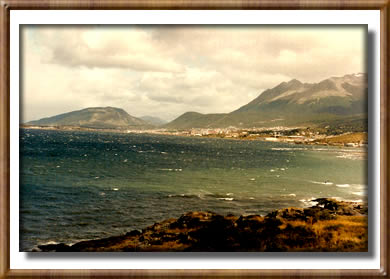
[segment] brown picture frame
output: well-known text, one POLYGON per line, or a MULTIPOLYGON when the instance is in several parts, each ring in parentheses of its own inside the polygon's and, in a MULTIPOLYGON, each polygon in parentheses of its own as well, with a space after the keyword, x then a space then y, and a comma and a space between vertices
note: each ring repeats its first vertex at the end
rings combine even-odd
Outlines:
POLYGON ((389 251, 389 237, 390 233, 388 216, 390 195, 388 175, 389 141, 389 127, 390 112, 388 76, 389 58, 389 18, 390 8, 388 0, 264 0, 251 1, 247 0, 134 0, 87 0, 83 1, 71 0, 0 0, 0 7, 0 278, 30 278, 34 277, 45 278, 65 277, 84 278, 153 277, 157 278, 176 277, 204 277, 208 278, 253 277, 282 277, 295 278, 299 277, 312 278, 324 277, 387 278, 390 266, 389 251), (337 270, 333 269, 279 270, 201 270, 197 269, 187 270, 133 270, 53 270, 49 269, 35 270, 20 270, 10 269, 10 70, 10 10, 32 10, 34 9, 50 10, 63 9, 96 9, 101 10, 108 9, 112 10, 121 9, 230 9, 255 9, 276 10, 284 9, 329 10, 380 10, 380 58, 381 64, 380 73, 380 148, 381 152, 380 165, 380 196, 381 202, 380 217, 380 244, 381 252, 380 256, 381 268, 374 270, 337 270))

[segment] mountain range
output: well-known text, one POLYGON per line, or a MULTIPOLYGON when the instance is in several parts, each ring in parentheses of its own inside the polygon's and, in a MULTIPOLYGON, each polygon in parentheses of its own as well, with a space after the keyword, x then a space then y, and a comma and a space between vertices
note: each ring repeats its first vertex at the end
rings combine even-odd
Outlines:
POLYGON ((315 125, 328 122, 359 121, 367 118, 367 99, 368 95, 367 80, 367 75, 363 73, 346 75, 342 77, 332 77, 317 83, 303 83, 295 79, 280 84, 273 88, 261 92, 258 97, 247 104, 230 113, 208 114, 203 114, 196 112, 186 112, 166 125, 160 118, 146 116, 139 118, 129 115, 124 109, 109 107, 102 107, 88 108, 58 115, 26 123, 28 125, 51 126, 73 126, 93 128, 134 129, 149 129, 157 126, 169 129, 214 128, 223 128, 231 126, 242 128, 302 125, 306 124, 315 125))
POLYGON ((346 118, 365 118, 367 114, 367 74, 359 73, 326 79, 318 83, 303 83, 295 79, 288 82, 283 82, 275 87, 264 91, 256 98, 247 104, 230 113, 212 114, 202 114, 195 112, 187 112, 166 125, 167 128, 181 129, 196 128, 219 128, 231 126, 246 128, 251 127, 257 127, 286 126, 302 124, 312 124, 343 119, 346 118))

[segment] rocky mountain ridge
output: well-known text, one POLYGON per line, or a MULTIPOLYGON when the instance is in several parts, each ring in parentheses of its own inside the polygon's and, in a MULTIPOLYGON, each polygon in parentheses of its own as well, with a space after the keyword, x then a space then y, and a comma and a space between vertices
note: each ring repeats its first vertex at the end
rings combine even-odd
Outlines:
POLYGON ((332 77, 324 80, 318 83, 303 83, 295 79, 288 82, 283 82, 275 87, 264 91, 256 98, 247 104, 230 113, 220 114, 203 114, 192 112, 185 113, 166 125, 167 128, 185 129, 194 128, 224 128, 230 126, 245 128, 253 127, 276 126, 283 126, 318 123, 339 120, 345 118, 355 117, 359 119, 367 117, 367 97, 368 93, 367 84, 367 75, 363 73, 358 74, 346 75, 342 77, 332 77))

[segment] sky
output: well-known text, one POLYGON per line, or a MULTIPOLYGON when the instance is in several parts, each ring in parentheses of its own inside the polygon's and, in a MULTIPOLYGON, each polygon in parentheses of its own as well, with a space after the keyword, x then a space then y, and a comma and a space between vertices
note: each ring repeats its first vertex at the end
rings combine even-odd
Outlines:
POLYGON ((366 30, 363 26, 268 26, 264 25, 240 26, 151 26, 124 25, 120 26, 66 26, 24 26, 21 30, 21 74, 20 79, 21 123, 89 107, 105 106, 120 107, 135 117, 154 116, 170 121, 188 111, 204 113, 224 113, 233 111, 257 97, 266 89, 274 87, 282 82, 297 79, 303 82, 317 82, 333 76, 365 72, 366 30))

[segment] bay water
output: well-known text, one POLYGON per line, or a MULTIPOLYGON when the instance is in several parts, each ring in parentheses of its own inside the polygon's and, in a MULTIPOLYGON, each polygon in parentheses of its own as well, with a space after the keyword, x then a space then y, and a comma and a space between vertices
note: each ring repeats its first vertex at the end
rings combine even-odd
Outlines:
POLYGON ((19 214, 20 232, 20 251, 28 251, 41 244, 56 243, 74 243, 79 241, 119 235, 135 229, 141 229, 168 218, 176 218, 189 211, 212 211, 224 215, 231 213, 235 215, 266 214, 273 210, 292 206, 307 207, 312 205, 312 198, 333 197, 343 200, 361 201, 366 199, 367 183, 367 157, 365 148, 300 145, 272 142, 144 134, 106 133, 102 132, 20 129, 20 210, 19 214))

